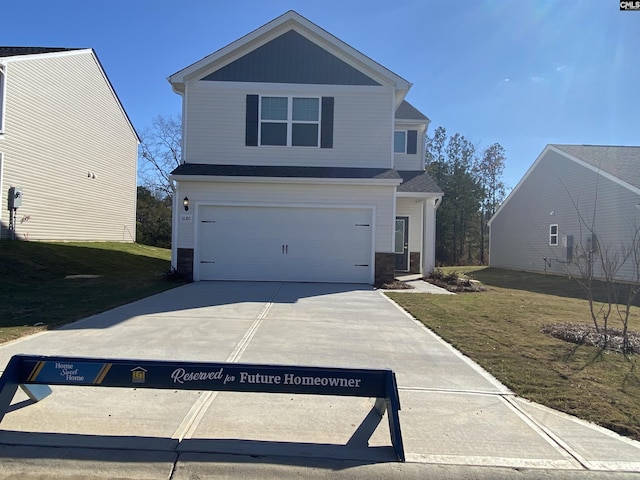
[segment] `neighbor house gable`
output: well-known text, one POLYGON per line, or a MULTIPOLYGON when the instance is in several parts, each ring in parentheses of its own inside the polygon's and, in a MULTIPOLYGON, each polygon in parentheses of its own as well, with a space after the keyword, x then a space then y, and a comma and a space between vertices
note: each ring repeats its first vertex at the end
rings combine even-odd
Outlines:
POLYGON ((640 193, 640 146, 609 146, 575 145, 551 145, 552 148, 578 164, 636 193, 640 193))
POLYGON ((583 167, 635 193, 640 195, 640 147, 608 146, 574 145, 559 145, 549 144, 545 148, 515 187, 510 193, 488 223, 491 227, 492 220, 500 214, 504 206, 515 196, 517 192, 538 165, 549 152, 554 152, 583 167))
MULTIPOLYGON (((94 50, 90 48, 43 47, 30 47, 0 46, 0 66, 10 64, 16 62, 28 62, 41 59, 61 57, 69 55, 83 55, 90 54, 107 86, 128 126, 139 144, 141 140, 132 123, 103 66, 94 50)), ((5 79, 10 78, 9 67, 4 71, 5 79)))

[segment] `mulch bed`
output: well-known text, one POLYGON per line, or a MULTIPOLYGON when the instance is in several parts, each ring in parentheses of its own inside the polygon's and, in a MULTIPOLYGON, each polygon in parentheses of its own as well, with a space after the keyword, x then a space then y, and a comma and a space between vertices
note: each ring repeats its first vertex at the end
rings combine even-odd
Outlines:
POLYGON ((394 282, 382 284, 380 288, 388 290, 396 290, 413 289, 415 288, 407 283, 401 281, 395 280, 394 282))
MULTIPOLYGON (((622 330, 618 329, 608 328, 606 336, 602 329, 598 332, 594 326, 583 324, 551 324, 544 327, 541 331, 545 334, 570 342, 577 344, 604 347, 608 350, 623 353, 623 337, 622 330)), ((628 343, 627 353, 640 353, 640 332, 627 331, 628 343)))
POLYGON ((424 280, 427 282, 454 293, 473 292, 479 292, 488 290, 479 282, 464 278, 458 278, 451 280, 445 280, 437 278, 425 278, 424 280))

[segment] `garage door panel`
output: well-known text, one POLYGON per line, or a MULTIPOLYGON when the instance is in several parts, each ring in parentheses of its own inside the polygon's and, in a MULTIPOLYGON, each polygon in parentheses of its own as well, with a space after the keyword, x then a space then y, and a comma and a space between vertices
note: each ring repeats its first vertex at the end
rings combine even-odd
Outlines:
POLYGON ((249 207, 205 206, 200 208, 200 217, 198 239, 199 279, 206 279, 295 281, 370 282, 372 269, 370 264, 372 256, 372 209, 362 209, 273 207, 249 207))

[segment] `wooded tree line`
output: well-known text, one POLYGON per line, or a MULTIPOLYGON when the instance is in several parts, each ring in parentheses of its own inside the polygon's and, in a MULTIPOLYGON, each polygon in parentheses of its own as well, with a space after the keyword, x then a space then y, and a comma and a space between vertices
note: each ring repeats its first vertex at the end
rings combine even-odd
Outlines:
POLYGON ((436 264, 441 265, 459 265, 486 264, 488 260, 489 235, 487 222, 505 199, 506 189, 503 179, 506 157, 505 149, 498 142, 481 150, 463 135, 457 133, 448 137, 445 128, 440 126, 436 128, 431 136, 427 136, 425 162, 427 171, 445 193, 436 215, 436 264))

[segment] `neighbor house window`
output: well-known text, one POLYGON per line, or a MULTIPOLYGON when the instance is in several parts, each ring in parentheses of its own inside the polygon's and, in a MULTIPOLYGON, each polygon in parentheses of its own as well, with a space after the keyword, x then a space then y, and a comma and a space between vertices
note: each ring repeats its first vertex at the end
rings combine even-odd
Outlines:
POLYGON ((554 246, 558 245, 558 225, 556 224, 551 224, 549 230, 549 245, 554 246))
POLYGON ((6 73, 3 66, 0 65, 0 133, 4 132, 4 123, 5 89, 5 83, 6 73))
POLYGON ((262 96, 260 100, 260 123, 259 132, 260 136, 259 145, 288 146, 303 146, 318 147, 320 139, 320 98, 292 97, 274 97, 262 96))

